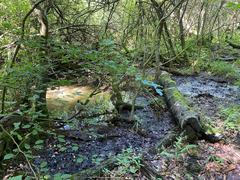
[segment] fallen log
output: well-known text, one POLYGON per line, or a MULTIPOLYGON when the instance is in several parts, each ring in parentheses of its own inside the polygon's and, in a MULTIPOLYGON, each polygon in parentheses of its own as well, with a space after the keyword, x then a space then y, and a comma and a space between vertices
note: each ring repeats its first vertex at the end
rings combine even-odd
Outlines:
POLYGON ((215 142, 220 140, 220 137, 218 137, 214 135, 208 135, 205 130, 202 126, 200 122, 200 115, 195 111, 193 109, 190 105, 190 104, 187 100, 179 91, 176 86, 176 82, 172 80, 170 74, 164 71, 163 71, 160 76, 159 80, 161 85, 163 86, 164 92, 164 96, 168 106, 171 111, 172 115, 174 116, 182 131, 184 131, 190 141, 196 140, 199 139, 205 139, 211 142, 215 142))

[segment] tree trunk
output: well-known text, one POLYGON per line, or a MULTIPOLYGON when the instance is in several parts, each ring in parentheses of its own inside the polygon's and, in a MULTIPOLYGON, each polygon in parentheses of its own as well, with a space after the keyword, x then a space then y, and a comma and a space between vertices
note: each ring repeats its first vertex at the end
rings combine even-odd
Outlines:
MULTIPOLYGON (((44 4, 42 8, 39 4, 34 10, 34 13, 37 15, 38 21, 40 25, 39 32, 41 38, 43 38, 42 51, 43 49, 44 55, 44 56, 48 56, 48 49, 47 44, 49 32, 48 18, 47 17, 46 11, 47 7, 44 6, 44 4)), ((42 111, 42 113, 47 114, 46 99, 47 85, 48 79, 47 70, 43 75, 42 81, 40 86, 36 88, 38 89, 36 90, 41 90, 40 94, 39 95, 39 101, 36 106, 36 111, 42 111)), ((43 66, 47 63, 45 62, 40 62, 43 66)))

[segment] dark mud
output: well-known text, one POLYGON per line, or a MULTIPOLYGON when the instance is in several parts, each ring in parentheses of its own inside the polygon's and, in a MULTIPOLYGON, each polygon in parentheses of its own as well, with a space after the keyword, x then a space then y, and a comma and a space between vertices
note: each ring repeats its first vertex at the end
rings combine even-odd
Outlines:
POLYGON ((133 148, 135 152, 143 153, 153 146, 165 136, 170 131, 176 126, 171 117, 170 113, 166 109, 162 109, 157 112, 152 109, 149 104, 150 100, 147 96, 142 96, 137 98, 137 103, 144 105, 143 109, 136 110, 135 114, 139 120, 137 123, 130 124, 122 122, 116 124, 116 126, 112 125, 105 125, 101 127, 81 127, 79 131, 74 138, 65 137, 66 142, 62 143, 58 142, 57 138, 52 138, 45 141, 45 147, 37 157, 34 162, 38 167, 43 162, 47 162, 49 172, 53 174, 60 172, 63 173, 75 173, 94 166, 109 158, 111 156, 120 153, 127 148, 133 148), (85 134, 90 134, 94 137, 87 140, 79 140, 77 136, 81 136, 81 132, 85 134), (91 129, 91 133, 83 131, 87 129, 91 129), (78 146, 77 150, 73 150, 72 146, 78 146), (61 147, 57 144, 62 144, 63 149, 61 152, 61 147))

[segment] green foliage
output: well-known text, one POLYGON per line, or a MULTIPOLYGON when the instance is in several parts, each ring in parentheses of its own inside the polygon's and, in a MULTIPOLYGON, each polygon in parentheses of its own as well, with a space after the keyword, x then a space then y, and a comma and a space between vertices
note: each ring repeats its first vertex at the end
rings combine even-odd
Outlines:
POLYGON ((208 70, 213 74, 218 76, 222 76, 227 78, 236 79, 240 76, 239 75, 238 71, 234 65, 226 62, 220 61, 215 61, 210 63, 209 62, 209 66, 208 70))
POLYGON ((136 69, 134 66, 126 56, 118 50, 114 42, 115 41, 113 41, 109 39, 105 39, 100 42, 100 46, 98 51, 90 51, 86 52, 85 56, 86 58, 94 63, 93 69, 99 73, 97 74, 102 74, 99 76, 103 76, 107 77, 108 78, 104 80, 109 80, 112 85, 121 83, 122 79, 124 76, 129 75, 133 75, 136 73, 136 69))
POLYGON ((240 8, 240 3, 238 2, 227 2, 226 7, 233 10, 239 10, 240 8))
POLYGON ((22 180, 23 179, 23 175, 17 175, 19 176, 14 176, 7 179, 9 180, 22 180))
POLYGON ((193 70, 198 72, 203 71, 207 71, 212 74, 218 76, 223 77, 227 77, 225 78, 236 80, 240 78, 239 71, 237 67, 233 64, 227 62, 221 61, 213 61, 209 60, 208 61, 209 57, 205 59, 199 59, 195 61, 192 62, 192 68, 195 69, 193 70))
POLYGON ((177 140, 174 145, 174 149, 170 150, 164 149, 166 150, 163 150, 160 154, 168 158, 177 160, 179 160, 177 161, 182 160, 183 156, 186 154, 188 154, 197 148, 197 145, 192 144, 188 144, 186 141, 186 137, 181 137, 181 136, 177 138, 177 140))
POLYGON ((140 154, 136 154, 132 148, 129 148, 124 150, 123 149, 122 153, 118 154, 116 158, 117 162, 116 165, 118 165, 116 171, 110 172, 109 170, 105 169, 104 171, 109 174, 110 173, 115 177, 121 177, 127 174, 134 174, 138 172, 142 165, 141 162, 141 156, 140 154))
POLYGON ((119 176, 129 173, 133 174, 135 173, 140 169, 141 165, 141 157, 140 155, 135 153, 132 148, 128 148, 128 149, 123 150, 121 154, 117 155, 117 160, 118 170, 117 174, 121 175, 119 176))
POLYGON ((214 155, 210 155, 207 159, 206 161, 209 162, 217 162, 215 163, 223 164, 224 163, 224 159, 223 159, 220 157, 214 155))
POLYGON ((229 129, 235 130, 238 131, 240 130, 240 106, 238 105, 234 105, 232 106, 227 108, 223 108, 221 111, 221 113, 224 119, 224 123, 226 128, 229 129))

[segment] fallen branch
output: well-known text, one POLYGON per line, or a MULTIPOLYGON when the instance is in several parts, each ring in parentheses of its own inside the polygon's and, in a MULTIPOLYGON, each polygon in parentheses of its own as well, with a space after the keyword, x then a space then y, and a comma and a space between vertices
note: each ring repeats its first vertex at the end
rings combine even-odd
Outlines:
POLYGON ((142 165, 140 170, 143 174, 148 180, 154 180, 160 178, 158 179, 162 179, 162 177, 158 171, 148 162, 146 160, 142 160, 141 163, 142 165))
POLYGON ((178 136, 180 135, 175 132, 171 132, 168 134, 162 139, 157 143, 156 144, 154 147, 150 148, 149 152, 152 153, 159 153, 160 149, 163 147, 167 147, 171 145, 176 140, 177 136, 178 136))

